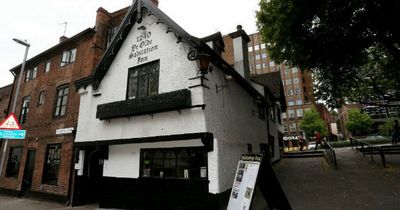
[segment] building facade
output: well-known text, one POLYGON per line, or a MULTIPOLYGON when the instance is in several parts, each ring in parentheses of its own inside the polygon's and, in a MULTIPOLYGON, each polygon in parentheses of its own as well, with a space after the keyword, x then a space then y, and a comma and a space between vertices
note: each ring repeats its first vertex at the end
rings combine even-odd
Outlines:
POLYGON ((10 98, 11 92, 13 87, 11 83, 10 85, 5 86, 0 88, 0 122, 2 122, 7 116, 8 111, 10 104, 10 98))
POLYGON ((235 32, 228 35, 233 39, 235 68, 219 56, 225 45, 220 34, 201 39, 191 36, 148 0, 139 0, 134 2, 110 46, 91 75, 75 82, 81 98, 80 102, 78 126, 75 144, 77 157, 75 166, 74 205, 80 205, 92 202, 99 202, 101 207, 149 209, 219 209, 224 202, 220 202, 221 198, 229 195, 240 155, 247 152, 264 153, 273 161, 279 158, 277 138, 276 112, 266 110, 275 110, 276 101, 270 101, 264 87, 250 81, 246 75, 249 75, 246 56, 249 37, 240 27, 235 32), (266 113, 275 113, 272 120, 266 113))
MULTIPOLYGON (((60 43, 33 57, 27 61, 21 84, 15 112, 22 129, 26 130, 26 138, 22 140, 9 140, 4 154, 0 154, 4 157, 4 163, 0 175, 0 191, 20 196, 27 195, 47 198, 65 202, 69 199, 71 192, 70 184, 72 179, 73 169, 73 145, 77 126, 80 98, 74 85, 73 81, 90 75, 107 46, 116 28, 126 12, 126 9, 111 13, 99 7, 95 27, 87 29, 70 38, 60 37, 60 43)), ((21 64, 10 70, 17 78, 19 77, 21 64)))
POLYGON ((313 80, 310 72, 301 70, 300 68, 283 63, 275 63, 270 57, 266 48, 266 43, 263 42, 259 33, 255 33, 250 35, 249 34, 251 40, 248 45, 249 58, 250 72, 251 76, 256 78, 261 75, 268 74, 276 72, 280 72, 281 79, 284 89, 284 95, 286 102, 287 109, 282 114, 282 121, 284 133, 283 139, 284 141, 285 147, 289 148, 296 145, 297 136, 300 134, 304 135, 299 125, 303 117, 305 111, 315 107, 315 98, 313 94, 313 80))

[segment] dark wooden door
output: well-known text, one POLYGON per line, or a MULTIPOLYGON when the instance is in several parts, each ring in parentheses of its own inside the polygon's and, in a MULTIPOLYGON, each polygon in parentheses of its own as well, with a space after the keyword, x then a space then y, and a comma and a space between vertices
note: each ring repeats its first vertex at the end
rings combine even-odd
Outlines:
POLYGON ((24 173, 22 185, 22 189, 21 190, 22 196, 29 196, 29 193, 31 188, 35 162, 36 154, 36 150, 28 150, 26 163, 24 173))

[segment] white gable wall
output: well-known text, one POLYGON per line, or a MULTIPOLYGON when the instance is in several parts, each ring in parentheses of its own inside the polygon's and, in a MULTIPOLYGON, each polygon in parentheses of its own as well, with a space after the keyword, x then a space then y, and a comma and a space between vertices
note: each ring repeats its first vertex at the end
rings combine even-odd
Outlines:
POLYGON ((268 143, 267 126, 266 121, 258 119, 258 109, 255 99, 236 82, 232 79, 225 79, 225 75, 214 65, 214 70, 206 75, 209 80, 208 85, 211 89, 204 89, 204 100, 207 105, 206 110, 206 123, 207 131, 214 134, 214 148, 217 162, 213 163, 218 170, 209 172, 210 177, 216 176, 219 182, 216 186, 210 186, 210 192, 215 193, 223 192, 231 188, 239 159, 241 154, 247 153, 247 144, 252 144, 253 152, 258 153, 260 150, 259 143, 268 143))
MULTIPOLYGON (((197 71, 197 63, 187 59, 187 54, 190 48, 184 43, 177 43, 177 39, 173 33, 166 33, 167 27, 163 24, 156 24, 157 20, 155 16, 148 16, 144 14, 142 24, 134 24, 131 31, 121 47, 118 53, 101 83, 100 88, 101 96, 93 97, 92 87, 87 87, 86 90, 81 89, 81 101, 79 113, 79 120, 77 132, 76 142, 82 142, 104 140, 134 138, 189 133, 206 132, 205 124, 204 111, 199 108, 182 110, 181 114, 175 111, 130 117, 124 117, 101 121, 95 118, 96 115, 97 105, 107 103, 124 100, 126 99, 128 71, 129 68, 159 59, 160 61, 159 86, 159 93, 163 93, 188 88, 189 86, 198 84, 198 81, 188 79, 196 76, 197 71), (157 46, 156 49, 140 57, 146 57, 147 61, 138 64, 138 57, 129 58, 133 44, 139 44, 137 38, 142 31, 137 29, 142 26, 146 27, 146 31, 151 33, 151 44, 145 47, 150 47, 157 46)), ((203 104, 202 88, 191 89, 192 101, 192 105, 203 104)))

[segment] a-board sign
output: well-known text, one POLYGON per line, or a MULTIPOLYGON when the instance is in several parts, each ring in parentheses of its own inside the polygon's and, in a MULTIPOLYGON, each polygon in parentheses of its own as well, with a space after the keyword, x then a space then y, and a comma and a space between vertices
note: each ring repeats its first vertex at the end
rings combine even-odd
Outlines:
POLYGON ((239 160, 230 196, 227 210, 249 210, 254 192, 258 174, 263 156, 260 154, 243 154, 239 160))

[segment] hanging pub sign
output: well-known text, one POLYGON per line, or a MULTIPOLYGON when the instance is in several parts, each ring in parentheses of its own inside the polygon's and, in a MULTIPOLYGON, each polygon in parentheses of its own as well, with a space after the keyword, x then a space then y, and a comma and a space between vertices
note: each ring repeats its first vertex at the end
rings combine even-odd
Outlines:
POLYGON ((263 155, 259 154, 243 154, 240 159, 238 165, 235 176, 229 201, 227 210, 249 210, 254 192, 258 174, 262 159, 263 155))

